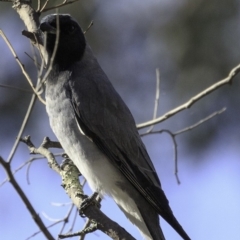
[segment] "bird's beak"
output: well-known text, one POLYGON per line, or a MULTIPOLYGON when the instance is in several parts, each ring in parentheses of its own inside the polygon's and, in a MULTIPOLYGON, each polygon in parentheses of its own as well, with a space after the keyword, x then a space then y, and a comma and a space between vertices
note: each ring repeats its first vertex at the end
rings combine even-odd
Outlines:
POLYGON ((47 22, 44 22, 40 24, 40 29, 43 33, 44 32, 52 34, 56 34, 57 31, 56 28, 51 25, 47 22))

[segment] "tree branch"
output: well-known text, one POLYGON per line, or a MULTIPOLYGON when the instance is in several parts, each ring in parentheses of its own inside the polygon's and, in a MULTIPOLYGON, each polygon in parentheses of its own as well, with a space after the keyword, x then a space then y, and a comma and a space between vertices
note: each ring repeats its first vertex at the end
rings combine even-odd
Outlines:
MULTIPOLYGON (((55 146, 56 143, 52 143, 49 138, 45 138, 43 142, 38 149, 36 148, 30 139, 30 136, 28 136, 20 140, 26 144, 27 144, 31 154, 40 154, 46 157, 48 161, 49 166, 61 176, 62 180, 62 185, 70 198, 75 205, 79 210, 82 203, 86 198, 83 191, 81 184, 79 182, 79 171, 73 163, 69 159, 62 164, 62 166, 59 166, 54 156, 48 149, 49 148, 55 146)), ((134 238, 123 228, 117 223, 113 221, 109 218, 95 205, 91 205, 88 207, 83 209, 82 211, 84 215, 97 224, 97 228, 106 234, 113 239, 126 239, 133 240, 134 238)), ((87 234, 84 231, 83 234, 87 234)))
POLYGON ((40 95, 38 91, 38 85, 37 88, 34 87, 32 81, 30 77, 26 71, 24 66, 21 62, 15 51, 12 46, 8 39, 2 30, 0 30, 0 34, 6 43, 12 53, 14 57, 21 69, 23 74, 27 80, 33 91, 37 96, 42 103, 45 104, 45 102, 40 95))
POLYGON ((45 12, 51 10, 65 6, 76 2, 80 0, 65 0, 60 4, 53 6, 54 7, 45 8, 49 0, 47 0, 43 7, 42 6, 41 12, 45 12))
POLYGON ((176 136, 188 131, 189 131, 199 126, 209 120, 218 115, 224 113, 222 112, 226 111, 226 108, 224 108, 211 114, 205 118, 190 126, 175 132, 165 129, 154 131, 151 130, 150 132, 148 131, 139 135, 142 137, 152 134, 156 134, 167 133, 171 138, 173 142, 174 160, 174 173, 178 184, 180 184, 181 183, 178 175, 178 156, 176 136))
POLYGON ((9 181, 12 185, 22 200, 26 207, 30 213, 33 219, 42 232, 48 240, 54 240, 54 238, 48 230, 42 221, 38 214, 33 207, 28 198, 23 191, 15 179, 13 175, 11 169, 10 164, 9 162, 5 162, 3 158, 0 155, 0 164, 2 165, 6 172, 9 179, 9 181))
POLYGON ((25 116, 21 126, 16 139, 12 148, 8 157, 7 162, 11 162, 16 151, 19 143, 19 141, 26 126, 29 119, 29 117, 33 109, 33 107, 35 103, 36 99, 36 95, 34 94, 33 94, 28 108, 27 111, 27 112, 25 116))
POLYGON ((216 90, 224 85, 229 84, 231 84, 235 76, 239 73, 240 69, 240 64, 239 64, 230 71, 229 75, 225 78, 212 85, 203 91, 191 98, 185 103, 164 114, 164 115, 155 119, 139 124, 137 124, 137 128, 139 129, 147 127, 153 125, 157 124, 167 119, 184 110, 189 108, 195 103, 205 96, 216 90))

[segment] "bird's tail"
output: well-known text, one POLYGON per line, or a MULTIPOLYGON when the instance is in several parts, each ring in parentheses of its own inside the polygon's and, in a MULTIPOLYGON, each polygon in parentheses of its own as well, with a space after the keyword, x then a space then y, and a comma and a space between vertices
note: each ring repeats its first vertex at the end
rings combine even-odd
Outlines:
POLYGON ((145 208, 142 208, 138 207, 138 209, 143 219, 144 224, 146 225, 146 229, 140 228, 139 229, 142 233, 143 237, 148 240, 165 240, 165 239, 164 235, 160 226, 158 213, 150 206, 147 205, 149 204, 144 204, 145 208), (145 231, 145 232, 143 231, 144 229, 145 231))
POLYGON ((191 240, 190 238, 184 230, 173 214, 169 214, 169 211, 166 215, 167 216, 163 216, 166 214, 162 214, 161 212, 161 215, 175 230, 184 240, 191 240))
POLYGON ((191 240, 180 224, 175 217, 169 205, 169 203, 163 191, 160 186, 151 186, 150 192, 152 193, 153 197, 154 201, 153 199, 154 204, 153 205, 158 212, 161 217, 172 226, 175 231, 185 240, 191 240))

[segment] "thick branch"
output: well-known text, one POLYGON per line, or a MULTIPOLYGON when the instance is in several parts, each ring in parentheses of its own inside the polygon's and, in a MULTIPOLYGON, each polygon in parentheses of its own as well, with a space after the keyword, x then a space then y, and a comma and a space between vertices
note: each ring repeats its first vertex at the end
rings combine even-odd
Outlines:
POLYGON ((32 7, 31 5, 31 1, 26 1, 16 0, 13 5, 13 9, 17 12, 24 23, 27 29, 27 31, 23 31, 22 34, 30 39, 35 46, 39 49, 41 56, 43 56, 45 62, 47 62, 47 59, 48 55, 44 47, 43 40, 43 39, 38 29, 40 22, 39 23, 40 12, 35 11, 32 7))
MULTIPOLYGON (((56 143, 52 144, 49 138, 45 138, 43 142, 39 148, 35 148, 35 147, 31 141, 29 136, 20 140, 25 143, 26 143, 29 149, 32 154, 40 154, 46 157, 51 168, 57 172, 61 176, 62 180, 62 185, 76 207, 80 210, 81 203, 85 200, 85 196, 81 185, 79 182, 79 172, 75 165, 70 161, 65 161, 61 168, 56 161, 54 155, 47 149, 54 146, 56 143)), ((134 239, 126 230, 106 216, 96 205, 91 205, 88 207, 83 209, 82 211, 84 215, 93 221, 97 223, 97 228, 106 234, 113 239, 119 240, 123 239, 127 239, 132 240, 134 239)), ((59 147, 59 145, 56 146, 59 147)))

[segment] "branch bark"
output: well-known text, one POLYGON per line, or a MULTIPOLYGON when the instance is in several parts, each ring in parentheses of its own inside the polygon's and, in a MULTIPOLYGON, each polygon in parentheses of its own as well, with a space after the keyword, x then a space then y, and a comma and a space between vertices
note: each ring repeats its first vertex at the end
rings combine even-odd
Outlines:
MULTIPOLYGON (((68 195, 71 199, 75 206, 80 210, 82 202, 85 200, 86 196, 83 191, 81 184, 79 182, 79 171, 75 165, 70 161, 65 161, 60 167, 54 157, 54 155, 47 148, 58 147, 56 148, 62 147, 56 142, 51 142, 49 138, 45 138, 39 148, 36 148, 30 139, 30 135, 20 140, 25 143, 28 147, 31 154, 40 154, 47 158, 49 166, 62 177, 62 185, 68 195)), ((81 209, 84 215, 97 224, 97 229, 103 232, 113 239, 118 240, 134 240, 134 238, 123 228, 117 223, 113 221, 109 218, 95 205, 91 205, 86 208, 81 209)))

